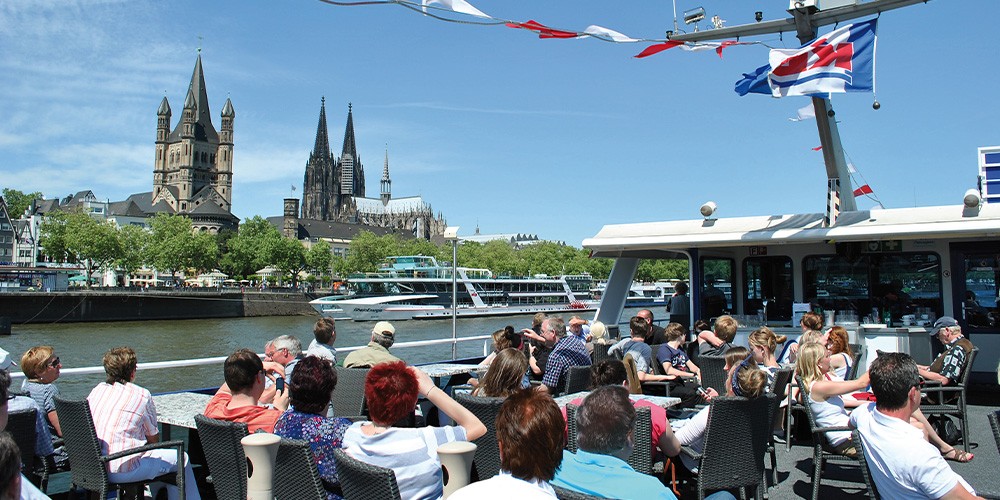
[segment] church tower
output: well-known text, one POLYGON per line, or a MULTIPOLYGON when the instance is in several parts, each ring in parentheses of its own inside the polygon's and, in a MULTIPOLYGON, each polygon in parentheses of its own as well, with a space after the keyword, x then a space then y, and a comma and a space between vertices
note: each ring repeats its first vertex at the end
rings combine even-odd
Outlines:
POLYGON ((313 151, 310 154, 303 181, 302 218, 322 220, 329 220, 333 216, 336 205, 331 208, 331 203, 335 204, 339 202, 336 198, 338 188, 335 176, 335 163, 330 151, 327 123, 325 112, 325 96, 321 100, 321 107, 313 151))
POLYGON ((340 160, 340 170, 339 174, 340 185, 338 206, 344 203, 344 197, 354 196, 359 197, 365 197, 365 185, 363 165, 357 152, 353 120, 352 104, 349 103, 349 110, 342 152, 340 160))
POLYGON ((170 132, 171 110, 166 96, 164 96, 159 107, 157 112, 156 151, 156 155, 154 163, 154 175, 153 190, 152 194, 154 198, 159 195, 165 185, 168 163, 167 159, 168 137, 170 132))
POLYGON ((380 195, 383 205, 387 205, 391 197, 391 181, 389 175, 388 152, 386 148, 383 172, 381 180, 380 195))

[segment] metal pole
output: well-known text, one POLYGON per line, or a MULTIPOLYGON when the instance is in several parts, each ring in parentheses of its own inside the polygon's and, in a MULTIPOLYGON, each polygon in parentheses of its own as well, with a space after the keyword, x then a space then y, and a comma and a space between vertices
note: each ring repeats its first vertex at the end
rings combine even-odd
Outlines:
POLYGON ((457 359, 457 239, 452 241, 453 250, 452 269, 452 354, 452 358, 453 360, 457 359))

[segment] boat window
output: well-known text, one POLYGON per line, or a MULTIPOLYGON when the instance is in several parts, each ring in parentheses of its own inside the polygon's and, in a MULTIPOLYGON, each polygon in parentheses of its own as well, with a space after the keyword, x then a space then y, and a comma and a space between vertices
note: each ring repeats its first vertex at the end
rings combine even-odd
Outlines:
POLYGON ((701 273, 704 278, 701 291, 701 318, 707 321, 732 311, 733 305, 731 290, 731 286, 734 279, 734 259, 722 258, 702 258, 701 263, 701 273))
POLYGON ((995 253, 987 253, 968 253, 963 256, 965 289, 962 293, 962 311, 967 327, 973 330, 991 329, 1000 325, 1000 310, 998 310, 1000 295, 997 285, 1000 277, 1000 257, 995 253))
POLYGON ((766 308, 766 318, 770 321, 790 321, 792 317, 793 289, 792 262, 788 256, 774 256, 772 257, 751 257, 743 260, 743 313, 751 315, 764 313, 766 308))
POLYGON ((940 257, 935 253, 871 253, 838 251, 838 255, 808 256, 803 259, 804 299, 826 310, 855 311, 859 320, 869 316, 872 321, 881 323, 887 310, 890 314, 892 323, 902 326, 905 322, 920 324, 923 315, 939 317, 942 313, 941 274, 940 257))

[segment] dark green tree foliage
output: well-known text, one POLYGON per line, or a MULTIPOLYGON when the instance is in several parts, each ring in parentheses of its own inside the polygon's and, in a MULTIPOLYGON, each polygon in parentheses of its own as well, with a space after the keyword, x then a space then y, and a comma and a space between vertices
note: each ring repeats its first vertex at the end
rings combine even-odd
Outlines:
POLYGON ((241 224, 238 233, 226 241, 227 252, 222 257, 221 264, 224 271, 232 276, 249 277, 259 270, 274 263, 272 259, 273 254, 282 237, 279 231, 275 228, 265 219, 259 216, 255 216, 241 224))
POLYGON ((218 249, 215 237, 208 233, 193 234, 190 218, 172 214, 158 214, 150 220, 151 231, 147 261, 157 269, 175 274, 182 270, 193 269, 199 271, 210 269, 218 265, 218 249))
POLYGON ((89 215, 80 211, 67 212, 59 211, 47 216, 41 228, 41 244, 48 255, 56 259, 83 265, 87 278, 87 288, 91 286, 89 278, 94 271, 106 269, 123 253, 117 227, 112 223, 96 220, 89 215))
POLYGON ((8 207, 8 214, 13 219, 20 218, 31 202, 30 201, 43 199, 42 192, 25 193, 19 190, 10 188, 3 188, 2 193, 8 207))

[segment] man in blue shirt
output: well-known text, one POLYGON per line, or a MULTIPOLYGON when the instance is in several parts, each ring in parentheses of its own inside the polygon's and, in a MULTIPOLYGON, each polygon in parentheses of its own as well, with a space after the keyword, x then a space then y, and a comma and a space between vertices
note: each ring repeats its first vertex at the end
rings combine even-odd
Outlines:
POLYGON ((590 366, 592 362, 584 343, 572 337, 567 335, 566 324, 559 315, 546 318, 542 324, 542 337, 548 342, 554 343, 554 347, 548 357, 541 385, 538 389, 547 390, 555 395, 565 387, 566 374, 571 366, 590 366))

